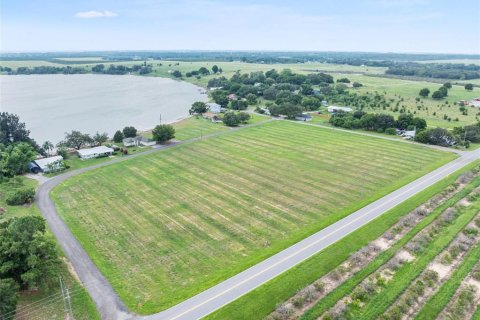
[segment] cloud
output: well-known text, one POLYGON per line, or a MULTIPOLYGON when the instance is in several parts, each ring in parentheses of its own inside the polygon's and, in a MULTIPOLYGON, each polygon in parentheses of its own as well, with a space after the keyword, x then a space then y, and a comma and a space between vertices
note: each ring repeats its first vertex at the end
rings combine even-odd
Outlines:
POLYGON ((95 11, 91 10, 93 11, 79 12, 74 15, 76 16, 74 17, 87 19, 96 18, 107 18, 114 17, 118 16, 118 14, 107 10, 101 11, 95 11))

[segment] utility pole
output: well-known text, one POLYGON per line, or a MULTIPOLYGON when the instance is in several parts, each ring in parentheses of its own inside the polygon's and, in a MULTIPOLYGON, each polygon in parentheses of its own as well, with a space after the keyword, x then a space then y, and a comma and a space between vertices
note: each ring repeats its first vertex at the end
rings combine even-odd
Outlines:
POLYGON ((162 123, 162 116, 160 112, 160 126, 162 123))
POLYGON ((65 319, 72 320, 74 320, 73 313, 71 305, 70 294, 69 289, 65 286, 61 277, 59 277, 60 286, 62 297, 64 304, 64 311, 66 315, 65 319))

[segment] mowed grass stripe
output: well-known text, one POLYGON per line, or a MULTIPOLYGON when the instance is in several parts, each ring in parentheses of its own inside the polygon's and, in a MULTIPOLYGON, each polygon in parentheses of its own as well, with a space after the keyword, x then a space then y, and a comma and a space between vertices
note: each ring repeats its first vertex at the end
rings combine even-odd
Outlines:
POLYGON ((115 289, 132 311, 147 314, 167 308, 231 276, 330 224, 379 197, 453 159, 454 155, 416 146, 338 132, 281 121, 277 121, 223 134, 223 135, 184 145, 91 171, 67 180, 54 190, 52 194, 60 213, 94 261, 108 278, 120 278, 112 283, 115 289), (122 278, 121 274, 131 275, 122 278))

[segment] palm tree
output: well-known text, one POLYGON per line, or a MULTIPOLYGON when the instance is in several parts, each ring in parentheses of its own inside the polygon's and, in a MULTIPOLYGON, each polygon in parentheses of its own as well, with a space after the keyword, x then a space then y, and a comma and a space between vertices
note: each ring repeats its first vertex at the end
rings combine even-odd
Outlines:
POLYGON ((48 154, 46 155, 50 155, 50 152, 53 150, 54 146, 51 142, 47 140, 43 143, 42 147, 45 151, 48 154))

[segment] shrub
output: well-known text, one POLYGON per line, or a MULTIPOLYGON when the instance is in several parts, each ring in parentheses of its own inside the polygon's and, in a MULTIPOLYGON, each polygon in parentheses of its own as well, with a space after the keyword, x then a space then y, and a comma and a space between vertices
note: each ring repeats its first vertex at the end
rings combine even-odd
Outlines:
POLYGON ((299 309, 302 308, 305 302, 305 298, 302 296, 295 296, 292 301, 293 305, 297 308, 299 309))
POLYGON ((463 232, 466 236, 472 238, 477 236, 478 234, 478 230, 472 227, 468 227, 464 229, 463 232))
POLYGON ((387 128, 386 130, 385 128, 385 133, 389 135, 396 135, 396 129, 394 128, 387 128))
POLYGON ((324 283, 321 281, 316 281, 313 285, 316 290, 321 293, 323 293, 325 290, 325 283, 324 283))
POLYGON ((441 220, 446 223, 450 223, 457 217, 458 211, 454 208, 448 208, 442 215, 441 220))
POLYGON ((472 278, 478 281, 480 281, 480 265, 478 266, 472 270, 472 278))
POLYGON ((449 252, 452 258, 455 259, 456 259, 461 252, 462 250, 459 245, 452 245, 454 246, 450 247, 449 252))
POLYGON ((440 262, 445 265, 450 265, 453 261, 452 257, 450 253, 446 252, 441 258, 440 262))
POLYGON ((8 205, 21 205, 27 203, 29 203, 33 201, 35 195, 35 191, 34 188, 23 187, 15 190, 14 191, 9 193, 6 198, 6 201, 8 205))

